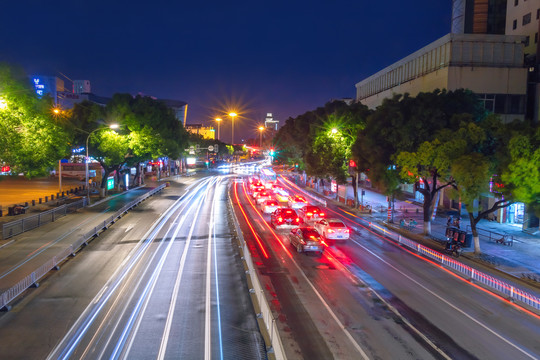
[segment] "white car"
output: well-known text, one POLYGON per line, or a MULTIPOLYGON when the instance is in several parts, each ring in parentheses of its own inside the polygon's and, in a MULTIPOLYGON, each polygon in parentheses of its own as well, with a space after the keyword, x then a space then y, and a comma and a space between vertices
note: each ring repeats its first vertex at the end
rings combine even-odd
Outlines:
POLYGON ((260 204, 265 201, 268 200, 272 199, 274 195, 272 191, 270 190, 263 190, 262 192, 261 190, 256 198, 257 205, 258 204, 260 204))
POLYGON ((349 239, 350 235, 350 231, 348 227, 339 219, 330 218, 328 219, 323 219, 316 222, 314 226, 317 231, 326 239, 337 240, 345 240, 349 239))
POLYGON ((303 197, 299 195, 290 195, 288 199, 288 206, 293 209, 298 209, 302 208, 308 204, 307 200, 303 197))
POLYGON ((278 201, 276 200, 265 200, 260 204, 261 210, 262 212, 266 214, 270 214, 272 213, 279 208, 281 208, 278 201))
POLYGON ((275 194, 275 198, 280 202, 288 202, 289 194, 286 190, 282 189, 276 189, 274 190, 275 194))

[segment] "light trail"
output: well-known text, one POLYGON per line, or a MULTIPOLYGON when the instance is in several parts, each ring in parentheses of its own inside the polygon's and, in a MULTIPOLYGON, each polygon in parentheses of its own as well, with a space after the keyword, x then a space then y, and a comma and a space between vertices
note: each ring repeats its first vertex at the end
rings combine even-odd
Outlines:
POLYGON ((174 212, 179 208, 186 205, 194 195, 193 194, 179 198, 169 211, 161 215, 143 237, 144 240, 137 245, 129 254, 104 287, 107 290, 98 294, 87 307, 59 344, 53 350, 46 359, 65 359, 69 358, 106 304, 113 294, 123 281, 129 274, 131 270, 153 242, 158 233, 165 225, 174 212))

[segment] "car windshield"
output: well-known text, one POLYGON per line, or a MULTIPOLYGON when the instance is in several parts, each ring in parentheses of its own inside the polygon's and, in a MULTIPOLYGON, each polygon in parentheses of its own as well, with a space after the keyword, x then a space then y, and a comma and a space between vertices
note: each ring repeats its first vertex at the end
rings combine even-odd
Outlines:
POLYGON ((345 227, 344 223, 343 223, 340 221, 333 221, 329 222, 329 224, 330 227, 339 228, 345 227))

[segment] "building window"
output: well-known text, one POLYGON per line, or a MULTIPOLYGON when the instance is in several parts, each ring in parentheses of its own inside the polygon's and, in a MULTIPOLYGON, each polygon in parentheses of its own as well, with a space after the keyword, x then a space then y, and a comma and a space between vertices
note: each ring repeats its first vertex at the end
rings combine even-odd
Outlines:
POLYGON ((536 45, 538 42, 538 33, 535 33, 535 36, 534 41, 536 45))
POLYGON ((530 36, 526 36, 525 42, 524 45, 526 47, 528 47, 530 43, 530 36))
POLYGON ((540 7, 538 10, 537 8, 536 18, 537 20, 540 19, 540 7))
POLYGON ((517 20, 513 20, 513 29, 514 31, 517 27, 517 20))
POLYGON ((518 0, 514 0, 514 6, 518 6, 518 0))
POLYGON ((529 24, 531 21, 531 13, 529 13, 523 16, 522 24, 523 26, 529 24))

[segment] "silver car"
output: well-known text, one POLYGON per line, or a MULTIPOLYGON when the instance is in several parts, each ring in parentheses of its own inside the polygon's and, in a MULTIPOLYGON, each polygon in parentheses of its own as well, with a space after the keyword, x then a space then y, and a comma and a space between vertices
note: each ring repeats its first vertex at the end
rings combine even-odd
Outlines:
POLYGON ((320 235, 314 228, 310 227, 300 227, 292 230, 289 234, 289 238, 291 245, 295 247, 299 253, 302 252, 313 252, 318 253, 321 257, 324 251, 324 246, 320 235))

